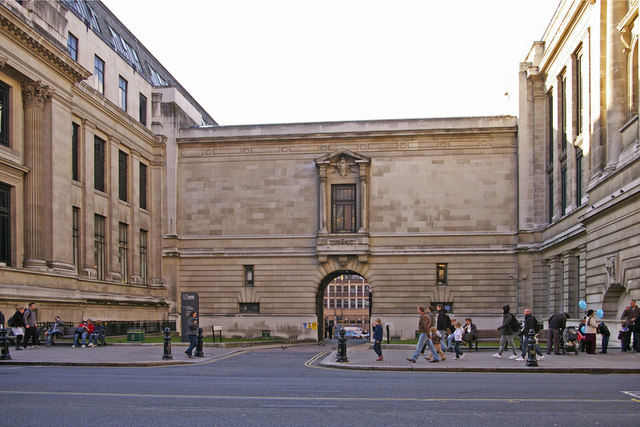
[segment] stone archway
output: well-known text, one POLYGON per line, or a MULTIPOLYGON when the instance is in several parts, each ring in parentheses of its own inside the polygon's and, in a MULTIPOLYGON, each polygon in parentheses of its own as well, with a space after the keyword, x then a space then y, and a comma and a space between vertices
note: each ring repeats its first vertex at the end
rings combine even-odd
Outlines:
MULTIPOLYGON (((363 279, 357 283, 351 284, 350 279, 345 282, 349 284, 340 284, 340 287, 355 287, 357 290, 356 294, 349 297, 350 290, 344 290, 340 296, 336 295, 332 295, 330 299, 335 303, 339 299, 341 302, 340 307, 342 314, 346 309, 348 313, 351 308, 343 306, 343 303, 349 301, 349 304, 356 302, 356 311, 360 306, 361 311, 367 309, 366 314, 366 320, 363 325, 370 323, 368 318, 370 314, 370 284, 362 274, 352 270, 346 269, 340 269, 327 274, 322 280, 319 285, 316 297, 316 307, 318 327, 318 340, 321 341, 325 338, 325 296, 328 286, 337 279, 343 277, 357 277, 363 279), (365 292, 365 285, 368 290, 365 292)), ((335 314, 337 307, 335 304, 334 307, 329 309, 335 314)), ((345 321, 344 317, 340 320, 345 321)))

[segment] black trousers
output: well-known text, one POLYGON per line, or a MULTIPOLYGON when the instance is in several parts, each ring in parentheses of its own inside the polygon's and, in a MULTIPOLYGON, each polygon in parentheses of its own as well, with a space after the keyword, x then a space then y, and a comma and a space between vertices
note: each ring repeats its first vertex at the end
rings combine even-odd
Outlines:
POLYGON ((28 328, 25 327, 24 344, 25 348, 29 344, 30 338, 32 342, 32 345, 39 345, 39 333, 38 328, 34 326, 31 326, 28 328))

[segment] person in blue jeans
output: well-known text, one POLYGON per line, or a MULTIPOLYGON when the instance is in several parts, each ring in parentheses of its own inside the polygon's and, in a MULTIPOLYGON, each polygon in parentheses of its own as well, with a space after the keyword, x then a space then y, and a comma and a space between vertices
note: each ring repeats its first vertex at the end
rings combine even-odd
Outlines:
POLYGON ((432 358, 431 363, 435 363, 441 361, 430 337, 431 322, 430 318, 426 312, 424 306, 418 306, 417 311, 420 316, 418 330, 420 335, 418 341, 415 352, 412 357, 406 359, 413 363, 415 363, 425 344, 428 345, 430 352, 431 350, 432 358))
POLYGON ((464 357, 464 353, 460 350, 460 346, 462 342, 463 334, 463 330, 462 326, 459 321, 454 324, 454 326, 455 330, 453 335, 454 335, 455 342, 454 346, 455 356, 455 360, 458 360, 464 357))
POLYGON ((187 333, 189 340, 189 346, 185 352, 188 358, 192 358, 192 350, 196 347, 197 337, 198 322, 197 318, 197 312, 193 311, 190 316, 187 323, 187 333))
POLYGON ((77 348, 80 338, 82 339, 82 343, 81 347, 84 348, 86 347, 87 340, 89 336, 93 331, 95 326, 94 326, 92 321, 93 320, 89 319, 85 322, 80 323, 75 332, 74 336, 74 340, 72 348, 77 348))
POLYGON ((377 361, 382 361, 383 357, 381 347, 381 343, 383 336, 383 329, 381 325, 381 319, 377 318, 372 325, 373 329, 373 338, 372 336, 374 342, 373 347, 374 352, 378 355, 377 361))
POLYGON ((59 316, 55 316, 53 324, 49 328, 45 333, 46 337, 46 346, 49 347, 52 345, 55 345, 55 339, 58 335, 62 335, 64 330, 64 324, 59 316))

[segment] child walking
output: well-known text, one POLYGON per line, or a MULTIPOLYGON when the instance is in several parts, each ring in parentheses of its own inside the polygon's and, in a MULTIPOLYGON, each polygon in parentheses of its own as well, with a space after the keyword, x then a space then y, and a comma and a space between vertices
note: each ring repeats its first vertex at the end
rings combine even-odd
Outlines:
POLYGON ((383 359, 381 348, 381 343, 383 336, 383 329, 381 325, 381 318, 376 318, 373 324, 373 341, 374 339, 373 349, 378 356, 377 361, 382 361, 383 359))
MULTIPOLYGON (((441 361, 446 360, 446 356, 442 350, 442 340, 443 342, 442 334, 435 327, 431 327, 431 336, 432 342, 441 361)), ((426 358, 431 362, 432 354, 426 358)))
POLYGON ((455 342, 454 349, 456 355, 455 360, 458 360, 464 357, 464 354, 459 348, 462 342, 463 332, 462 326, 460 322, 456 322, 454 326, 455 326, 454 338, 455 342))

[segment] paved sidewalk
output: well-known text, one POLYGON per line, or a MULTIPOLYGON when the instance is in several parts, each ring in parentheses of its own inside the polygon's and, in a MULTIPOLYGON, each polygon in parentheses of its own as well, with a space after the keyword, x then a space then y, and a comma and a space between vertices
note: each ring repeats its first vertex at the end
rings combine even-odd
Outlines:
POLYGON ((415 363, 405 360, 413 355, 416 346, 406 345, 389 345, 383 348, 383 361, 376 361, 377 356, 367 343, 359 346, 350 346, 347 350, 347 363, 336 363, 337 351, 332 352, 320 362, 321 366, 333 368, 367 370, 457 372, 521 372, 558 373, 623 373, 640 374, 640 353, 632 352, 622 352, 618 349, 610 349, 607 354, 588 355, 585 353, 561 355, 544 355, 543 359, 538 361, 538 367, 526 367, 526 361, 517 361, 509 359, 511 353, 503 352, 503 358, 499 359, 492 357, 498 349, 482 349, 477 352, 470 352, 464 349, 464 358, 454 361, 455 353, 446 352, 447 360, 436 363, 430 363, 421 356, 415 363))
POLYGON ((244 350, 240 348, 234 348, 210 347, 205 344, 203 348, 204 357, 194 357, 190 359, 184 354, 188 343, 172 343, 172 352, 173 360, 162 360, 164 349, 164 344, 110 344, 104 347, 83 348, 79 347, 73 348, 69 345, 62 344, 50 347, 42 346, 38 348, 17 351, 14 347, 10 347, 11 360, 0 360, 0 365, 48 365, 71 366, 152 366, 186 365, 204 362, 223 357, 244 350))

